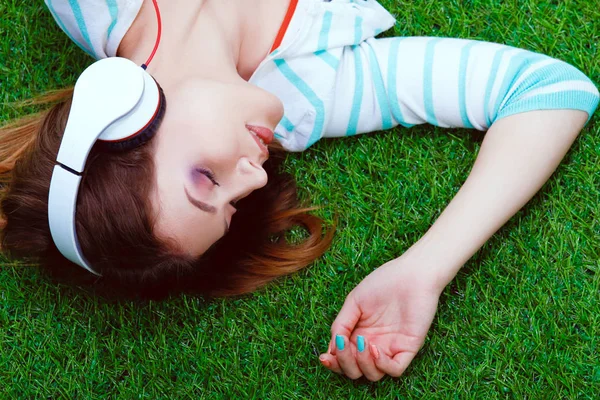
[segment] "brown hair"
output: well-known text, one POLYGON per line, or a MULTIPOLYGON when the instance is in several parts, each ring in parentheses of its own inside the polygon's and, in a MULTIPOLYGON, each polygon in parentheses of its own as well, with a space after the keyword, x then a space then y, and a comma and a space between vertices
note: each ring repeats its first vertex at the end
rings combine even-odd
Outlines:
POLYGON ((321 256, 331 243, 334 229, 323 232, 323 221, 300 206, 293 177, 279 171, 283 150, 274 148, 271 159, 263 165, 269 176, 269 184, 237 203, 238 211, 232 221, 229 233, 198 259, 178 253, 175 244, 161 240, 153 234, 154 219, 150 197, 154 184, 153 141, 124 153, 107 153, 94 146, 88 158, 77 201, 76 229, 81 246, 88 261, 103 277, 98 278, 64 258, 55 246, 49 231, 47 205, 50 180, 71 104, 72 90, 67 89, 49 94, 35 103, 56 102, 48 111, 23 118, 0 128, 0 180, 6 185, 2 188, 0 206, 2 217, 1 246, 3 252, 13 257, 34 258, 57 280, 88 287, 100 294, 122 295, 157 299, 172 294, 187 292, 216 296, 237 295, 253 291, 276 278, 299 270, 321 256), (296 226, 304 227, 308 234, 300 243, 288 243, 286 233, 296 226))

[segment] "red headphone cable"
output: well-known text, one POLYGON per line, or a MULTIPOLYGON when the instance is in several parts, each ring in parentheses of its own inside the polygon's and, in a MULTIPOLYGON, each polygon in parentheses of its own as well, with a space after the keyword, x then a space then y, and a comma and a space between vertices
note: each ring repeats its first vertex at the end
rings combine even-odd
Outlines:
POLYGON ((156 42, 153 50, 150 56, 146 62, 141 66, 145 71, 147 67, 153 59, 156 53, 160 43, 162 32, 162 23, 160 11, 157 2, 157 0, 152 0, 156 13, 158 25, 158 29, 156 42))

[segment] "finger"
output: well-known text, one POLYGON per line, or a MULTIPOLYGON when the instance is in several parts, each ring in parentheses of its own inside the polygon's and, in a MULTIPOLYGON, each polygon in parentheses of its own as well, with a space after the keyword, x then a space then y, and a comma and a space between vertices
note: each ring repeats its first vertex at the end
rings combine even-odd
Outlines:
POLYGON ((331 329, 331 333, 332 335, 330 343, 334 354, 336 349, 335 345, 336 335, 342 335, 347 337, 351 337, 352 332, 361 315, 360 310, 353 297, 348 296, 336 318, 332 324, 331 329))
POLYGON ((332 354, 332 347, 331 343, 330 343, 326 353, 320 355, 319 358, 321 362, 321 364, 333 372, 340 374, 343 374, 336 357, 332 354))
POLYGON ((336 356, 336 350, 335 335, 332 335, 332 338, 330 338, 330 341, 328 345, 327 353, 331 355, 336 356))
POLYGON ((355 351, 351 342, 343 335, 336 335, 336 354, 337 360, 341 369, 345 375, 351 379, 358 379, 363 375, 362 372, 358 366, 355 355, 355 351))
POLYGON ((379 370, 393 377, 398 377, 402 375, 417 353, 407 351, 398 353, 391 357, 383 352, 375 345, 371 344, 369 348, 376 365, 379 370))
POLYGON ((338 362, 336 357, 328 353, 327 353, 319 355, 319 359, 320 361, 323 366, 335 373, 342 374, 343 374, 343 372, 338 362))
POLYGON ((356 345, 357 349, 356 358, 358 366, 366 378, 370 381, 374 382, 380 380, 386 374, 379 370, 375 364, 375 360, 371 355, 368 349, 369 344, 368 339, 364 337, 359 335, 356 339, 356 345))

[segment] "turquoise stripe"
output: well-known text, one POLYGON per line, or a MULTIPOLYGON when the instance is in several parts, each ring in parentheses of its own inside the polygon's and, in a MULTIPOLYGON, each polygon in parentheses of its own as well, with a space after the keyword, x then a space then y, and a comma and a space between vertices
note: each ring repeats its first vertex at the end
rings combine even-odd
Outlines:
POLYGON ((94 53, 93 46, 90 39, 85 22, 78 0, 68 0, 78 25, 80 31, 84 39, 89 47, 91 52, 94 53))
POLYGON ((284 115, 280 122, 280 123, 288 132, 292 132, 294 131, 295 127, 291 121, 284 115))
POLYGON ((392 114, 395 120, 404 127, 410 128, 414 125, 405 122, 399 103, 399 95, 397 92, 398 58, 399 48, 400 43, 404 38, 393 38, 390 47, 388 62, 388 89, 392 114))
MULTIPOLYGON (((589 79, 580 71, 574 67, 566 63, 556 60, 556 62, 537 69, 527 76, 520 84, 518 89, 524 88, 529 89, 535 86, 539 87, 540 85, 545 86, 568 80, 589 81, 589 79)), ((520 94, 524 92, 522 91, 518 93, 514 93, 520 94)), ((532 67, 536 65, 529 65, 532 67)))
MULTIPOLYGON (((364 80, 362 60, 359 47, 355 45, 350 48, 352 48, 355 64, 355 91, 353 100, 352 109, 347 131, 347 136, 351 136, 357 134, 358 124, 361 110, 364 87, 364 80)), ((362 17, 356 17, 355 22, 355 43, 359 44, 362 38, 362 17)))
MULTIPOLYGON (((561 61, 555 60, 556 62, 545 66, 535 71, 522 81, 513 93, 510 98, 498 112, 498 117, 511 113, 527 111, 536 109, 535 105, 539 103, 541 109, 575 109, 586 111, 590 117, 596 108, 598 101, 598 96, 585 91, 574 89, 561 90, 551 93, 535 95, 535 96, 521 100, 522 96, 526 95, 530 91, 546 87, 553 84, 568 81, 573 81, 586 82, 592 85, 594 84, 581 71, 567 63, 561 61)), ((534 54, 542 59, 548 59, 548 57, 534 54)), ((523 71, 533 66, 530 62, 523 71)))
POLYGON ((435 45, 441 40, 437 38, 428 42, 426 46, 424 63, 423 84, 423 94, 427 123, 438 126, 438 122, 435 113, 433 99, 433 66, 435 45))
MULTIPOLYGON (((513 93, 513 98, 519 98, 528 91, 543 87, 553 84, 570 80, 586 82, 592 83, 583 73, 576 68, 564 62, 558 60, 554 60, 555 62, 538 69, 527 76, 519 85, 513 93)), ((536 65, 530 65, 530 67, 534 67, 536 65)))
POLYGON ((466 93, 466 77, 468 66, 468 62, 470 55, 471 48, 477 44, 477 42, 473 41, 464 46, 461 51, 461 56, 459 68, 459 105, 460 113, 463 124, 464 127, 472 129, 473 125, 471 124, 467 114, 466 93))
POLYGON ((336 71, 339 64, 339 60, 334 56, 330 53, 324 50, 322 50, 314 53, 315 55, 321 59, 326 63, 332 68, 336 71))
POLYGON ((390 112, 390 108, 388 100, 387 94, 380 67, 374 51, 371 46, 367 46, 369 50, 369 57, 371 74, 376 94, 380 109, 382 120, 382 129, 389 129, 393 127, 392 117, 390 112))
POLYGON ((502 57, 507 50, 507 47, 504 47, 496 52, 493 60, 491 69, 489 73, 484 98, 484 114, 486 121, 486 125, 489 129, 492 123, 492 119, 489 113, 489 107, 491 99, 491 95, 492 89, 496 80, 499 67, 502 57))
POLYGON ((504 100, 512 86, 522 73, 528 69, 531 64, 547 57, 542 55, 525 51, 521 51, 520 53, 512 57, 504 77, 503 82, 497 96, 492 116, 492 124, 498 114, 500 106, 504 100))
POLYGON ((324 129, 325 115, 325 107, 323 102, 310 87, 307 83, 298 76, 288 65, 285 60, 279 59, 274 61, 279 70, 305 97, 315 109, 316 113, 314 127, 306 147, 309 147, 321 138, 324 129))
POLYGON ((333 15, 331 11, 327 11, 324 15, 323 19, 322 28, 320 33, 318 46, 319 50, 326 50, 328 47, 329 31, 330 33, 332 17, 333 15))
POLYGON ((347 131, 347 136, 357 135, 358 123, 361 111, 362 100, 363 96, 364 84, 363 68, 359 46, 352 46, 355 64, 355 91, 353 99, 352 109, 347 131))
POLYGON ((339 60, 327 51, 328 47, 329 39, 329 34, 330 32, 333 14, 331 11, 328 11, 324 14, 322 26, 319 37, 318 46, 318 51, 313 53, 324 61, 336 71, 339 64, 339 60))
POLYGON ((537 110, 545 110, 568 109, 585 111, 588 115, 588 122, 598 105, 599 101, 599 96, 589 92, 574 90, 561 92, 544 94, 537 95, 522 101, 517 102, 502 109, 498 115, 496 120, 514 114, 537 110))
POLYGON ((401 124, 404 120, 398 100, 397 89, 397 75, 399 46, 402 39, 396 38, 392 40, 390 47, 388 62, 388 85, 391 101, 391 110, 395 120, 401 124))
POLYGON ((362 29, 363 21, 362 17, 356 17, 355 22, 355 33, 354 44, 357 45, 361 43, 362 39, 363 33, 362 29))
POLYGON ((60 17, 59 17, 52 4, 52 0, 48 0, 47 5, 50 11, 55 18, 59 26, 72 41, 82 50, 89 55, 94 58, 96 58, 94 54, 92 54, 92 52, 86 48, 79 42, 74 38, 64 24, 60 17))
POLYGON ((118 16, 118 6, 116 2, 116 0, 106 0, 106 3, 109 10, 110 16, 111 14, 112 21, 108 29, 107 36, 107 40, 109 39, 113 30, 116 25, 118 16))

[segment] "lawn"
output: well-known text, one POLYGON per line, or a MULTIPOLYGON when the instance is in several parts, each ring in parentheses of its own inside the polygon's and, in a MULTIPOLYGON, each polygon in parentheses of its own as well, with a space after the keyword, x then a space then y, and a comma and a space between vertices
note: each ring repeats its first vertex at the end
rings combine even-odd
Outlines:
MULTIPOLYGON (((88 295, 78 289, 52 284, 32 265, 2 260, 0 273, 0 398, 244 398, 277 399, 316 398, 346 399, 379 398, 519 398, 552 399, 596 398, 600 390, 600 121, 597 112, 544 189, 475 255, 446 289, 424 347, 403 377, 372 384, 365 380, 352 381, 329 372, 319 364, 318 354, 327 348, 330 325, 344 301, 345 295, 376 267, 400 255, 423 235, 466 179, 481 143, 481 136, 465 130, 445 130, 424 126, 348 139, 321 141, 305 153, 289 155, 285 167, 299 180, 303 197, 322 207, 317 214, 339 223, 333 246, 322 259, 300 273, 278 281, 257 293, 239 298, 210 300, 184 296, 157 303, 109 302, 88 295)), ((494 41, 545 53, 571 63, 600 84, 600 1, 414 1, 382 0, 383 4, 398 17, 394 35, 415 36, 449 36, 494 41)), ((52 89, 74 84, 79 71, 92 61, 62 34, 40 1, 0 0, 0 122, 27 112, 9 104, 52 89)))

